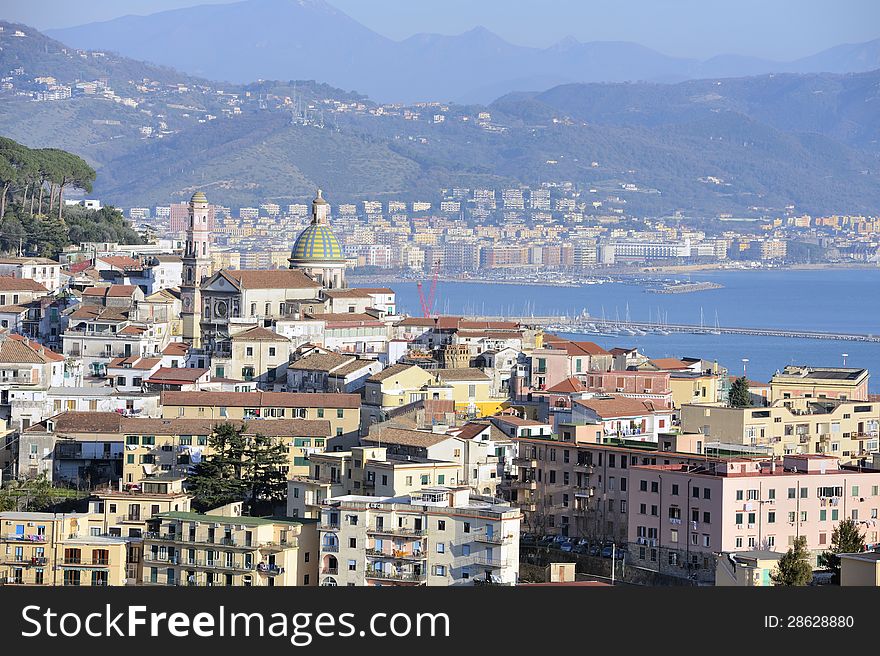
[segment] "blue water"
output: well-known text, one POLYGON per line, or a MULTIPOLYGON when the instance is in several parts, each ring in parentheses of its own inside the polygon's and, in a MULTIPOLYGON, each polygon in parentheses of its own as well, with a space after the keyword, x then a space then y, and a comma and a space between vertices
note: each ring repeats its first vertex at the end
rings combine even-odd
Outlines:
MULTIPOLYGON (((617 283, 583 286, 578 288, 439 282, 435 310, 444 314, 477 314, 517 316, 577 315, 585 309, 593 316, 624 320, 628 305, 630 318, 635 321, 656 321, 659 312, 669 323, 699 324, 701 308, 706 326, 714 325, 716 312, 721 326, 803 329, 830 332, 880 334, 880 270, 839 269, 818 271, 740 271, 700 272, 686 277, 692 281, 714 281, 725 287, 687 294, 665 295, 646 293, 643 286, 617 283)), ((846 364, 880 372, 880 343, 722 335, 673 334, 607 338, 595 336, 582 337, 608 348, 615 346, 637 346, 651 357, 672 357, 691 356, 717 360, 733 372, 742 373, 742 358, 748 358, 747 373, 750 378, 764 380, 787 364, 810 364, 820 366, 842 366, 843 353, 847 353, 846 364)), ((400 311, 421 316, 417 287, 411 283, 394 284, 400 311)), ((871 380, 871 391, 880 391, 880 375, 871 380)))

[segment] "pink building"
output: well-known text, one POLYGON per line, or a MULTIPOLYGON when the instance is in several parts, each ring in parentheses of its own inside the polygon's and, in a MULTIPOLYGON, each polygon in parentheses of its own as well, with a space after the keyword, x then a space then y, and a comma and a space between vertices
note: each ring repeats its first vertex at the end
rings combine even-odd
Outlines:
POLYGON ((604 372, 611 368, 613 357, 610 353, 594 343, 586 341, 578 342, 556 338, 545 337, 543 348, 535 349, 532 353, 532 374, 531 387, 535 390, 544 390, 552 387, 572 376, 579 377, 590 372, 604 372))
POLYGON ((759 550, 786 552, 797 536, 806 536, 808 548, 816 555, 830 546, 832 531, 839 521, 850 517, 859 523, 868 544, 878 543, 878 510, 880 506, 880 472, 840 468, 837 458, 819 455, 785 455, 781 461, 752 459, 710 460, 700 465, 677 464, 633 467, 630 471, 630 498, 628 524, 629 562, 673 575, 714 577, 715 555, 724 552, 759 550))
POLYGON ((653 401, 620 397, 602 397, 574 400, 571 411, 571 422, 577 424, 598 424, 602 427, 604 439, 613 438, 657 443, 659 434, 671 430, 672 424, 672 410, 664 406, 658 407, 653 401))
POLYGON ((576 376, 583 383, 584 391, 638 399, 650 399, 659 407, 672 407, 672 391, 670 385, 670 371, 608 371, 606 372, 592 372, 576 376))

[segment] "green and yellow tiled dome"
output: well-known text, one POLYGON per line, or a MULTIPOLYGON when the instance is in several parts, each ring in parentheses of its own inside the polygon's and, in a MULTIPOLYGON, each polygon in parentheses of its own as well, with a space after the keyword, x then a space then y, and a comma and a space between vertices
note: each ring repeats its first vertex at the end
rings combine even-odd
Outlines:
POLYGON ((323 224, 313 223, 304 229, 295 242, 291 254, 291 260, 300 262, 321 261, 341 261, 345 259, 339 243, 329 226, 323 224))

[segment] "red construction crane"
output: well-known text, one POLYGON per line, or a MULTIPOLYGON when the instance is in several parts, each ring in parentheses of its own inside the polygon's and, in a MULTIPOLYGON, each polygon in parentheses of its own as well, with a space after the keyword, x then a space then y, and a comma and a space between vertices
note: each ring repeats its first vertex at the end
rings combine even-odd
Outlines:
POLYGON ((421 280, 417 284, 423 317, 434 317, 434 308, 435 298, 441 263, 439 258, 434 263, 431 275, 431 285, 427 297, 425 296, 421 280))

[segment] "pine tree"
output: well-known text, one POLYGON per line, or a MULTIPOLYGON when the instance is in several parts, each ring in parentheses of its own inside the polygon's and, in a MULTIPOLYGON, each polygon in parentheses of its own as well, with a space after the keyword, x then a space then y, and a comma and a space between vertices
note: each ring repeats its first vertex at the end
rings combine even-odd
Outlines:
POLYGON ((809 553, 807 546, 806 538, 802 536, 795 539, 793 546, 780 559, 777 566, 771 574, 771 579, 775 585, 784 586, 807 586, 811 581, 813 576, 809 553))
POLYGON ((236 426, 227 423, 217 427, 207 442, 213 453, 207 456, 197 465, 187 481, 188 489, 194 496, 193 506, 202 511, 235 501, 247 501, 252 513, 263 507, 272 505, 286 496, 287 479, 284 469, 288 463, 288 452, 284 444, 280 441, 260 435, 246 436, 247 429, 245 425, 236 426))
POLYGON ((744 375, 734 380, 731 386, 729 397, 729 402, 732 407, 742 408, 743 407, 750 407, 752 404, 748 381, 744 375))
POLYGON ((851 519, 844 519, 835 527, 832 534, 831 549, 824 552, 819 556, 819 564, 832 571, 834 583, 840 584, 841 560, 838 554, 845 553, 857 553, 863 551, 865 547, 865 537, 860 531, 857 523, 851 519))

